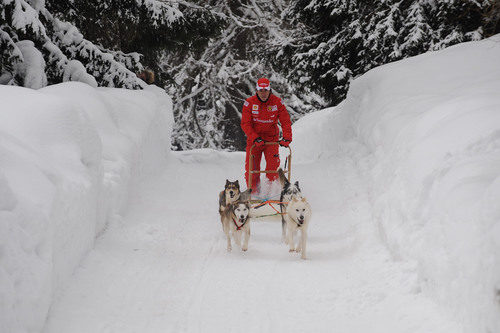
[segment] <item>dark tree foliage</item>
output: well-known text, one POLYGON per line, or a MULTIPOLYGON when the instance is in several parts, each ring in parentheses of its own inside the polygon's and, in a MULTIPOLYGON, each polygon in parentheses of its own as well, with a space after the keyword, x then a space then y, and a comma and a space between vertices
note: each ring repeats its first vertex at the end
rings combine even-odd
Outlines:
POLYGON ((491 36, 495 34, 500 33, 500 0, 491 0, 489 5, 483 13, 483 17, 485 36, 491 36))
MULTIPOLYGON (((75 24, 86 38, 107 50, 121 51, 125 53, 138 52, 141 56, 141 63, 156 73, 156 84, 162 86, 170 79, 169 75, 160 69, 160 59, 166 51, 185 56, 187 52, 201 53, 210 38, 216 36, 220 31, 223 20, 207 6, 203 7, 197 6, 194 2, 185 4, 174 1, 144 0, 96 0, 74 1, 46 0, 47 8, 56 15, 75 24)), ((137 69, 132 63, 132 69, 137 69)))
POLYGON ((413 0, 377 0, 371 1, 359 0, 355 1, 347 0, 292 0, 286 12, 286 18, 288 25, 296 27, 291 39, 274 50, 275 58, 274 66, 291 82, 301 83, 303 88, 310 88, 326 98, 329 104, 334 105, 344 99, 350 81, 375 66, 434 50, 440 49, 461 42, 481 39, 483 35, 483 15, 491 5, 490 1, 462 0, 441 1, 413 0))

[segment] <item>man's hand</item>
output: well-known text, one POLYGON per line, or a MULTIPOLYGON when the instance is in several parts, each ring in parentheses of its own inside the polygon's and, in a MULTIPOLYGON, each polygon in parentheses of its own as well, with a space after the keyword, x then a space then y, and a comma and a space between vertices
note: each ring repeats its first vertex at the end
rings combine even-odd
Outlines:
POLYGON ((279 145, 283 147, 289 147, 289 146, 291 142, 291 140, 289 140, 283 139, 279 141, 279 145))
POLYGON ((258 147, 264 146, 265 142, 263 141, 261 137, 259 137, 255 139, 254 142, 255 146, 258 147))

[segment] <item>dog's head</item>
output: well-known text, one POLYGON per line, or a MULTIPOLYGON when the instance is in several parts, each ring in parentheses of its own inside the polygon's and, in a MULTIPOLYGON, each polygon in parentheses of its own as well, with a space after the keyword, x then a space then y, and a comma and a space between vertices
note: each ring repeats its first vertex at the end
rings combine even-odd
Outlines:
POLYGON ((282 200, 287 202, 293 198, 295 197, 300 199, 301 197, 302 199, 302 194, 298 180, 294 183, 289 182, 287 178, 286 178, 282 169, 281 168, 278 170, 279 176, 279 178, 282 185, 282 189, 281 196, 282 200))
POLYGON ((305 197, 299 198, 294 197, 290 202, 287 208, 287 214, 294 219, 301 226, 311 215, 311 209, 305 197))
POLYGON ((250 211, 250 207, 249 203, 245 201, 246 202, 237 202, 233 204, 232 205, 232 211, 236 219, 237 219, 242 223, 246 220, 248 219, 250 211))
POLYGON ((225 193, 228 198, 232 199, 236 199, 239 197, 240 191, 239 181, 237 180, 234 182, 232 182, 226 179, 225 189, 225 193))

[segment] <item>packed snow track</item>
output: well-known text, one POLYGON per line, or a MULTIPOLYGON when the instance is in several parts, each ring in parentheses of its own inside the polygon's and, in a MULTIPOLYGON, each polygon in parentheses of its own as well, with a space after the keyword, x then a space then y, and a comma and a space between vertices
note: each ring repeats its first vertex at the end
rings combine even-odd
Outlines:
POLYGON ((316 163, 294 165, 292 180, 299 180, 304 193, 312 205, 313 215, 309 231, 308 260, 301 260, 298 254, 290 254, 281 240, 281 223, 277 218, 253 219, 248 252, 243 252, 236 246, 228 253, 218 214, 218 192, 222 190, 226 179, 242 181, 244 154, 202 150, 175 154, 161 175, 148 176, 132 194, 128 211, 122 218, 117 218, 97 241, 95 247, 77 269, 74 276, 56 297, 44 329, 45 333, 110 332, 424 332, 460 332, 460 328, 445 311, 420 291, 415 265, 392 257, 384 244, 373 220, 369 195, 358 168, 348 154, 333 154, 316 163))

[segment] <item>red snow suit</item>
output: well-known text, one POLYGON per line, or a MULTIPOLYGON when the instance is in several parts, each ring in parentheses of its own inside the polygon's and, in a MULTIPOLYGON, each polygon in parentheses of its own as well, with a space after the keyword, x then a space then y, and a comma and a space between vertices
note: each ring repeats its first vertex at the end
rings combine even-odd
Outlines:
MULTIPOLYGON (((263 102, 255 95, 250 97, 245 101, 242 112, 241 126, 247 137, 245 168, 245 179, 249 188, 248 179, 250 149, 254 143, 254 140, 259 137, 266 141, 278 142, 279 138, 278 120, 280 122, 283 134, 283 139, 292 141, 291 119, 288 113, 280 98, 271 93, 267 101, 263 102)), ((252 171, 260 171, 260 164, 263 152, 266 160, 266 170, 277 170, 280 163, 278 145, 266 145, 259 147, 254 147, 252 154, 254 155, 252 171)), ((260 174, 253 174, 251 188, 257 191, 260 181, 260 174)), ((271 181, 277 178, 277 173, 268 173, 267 176, 271 181)))

